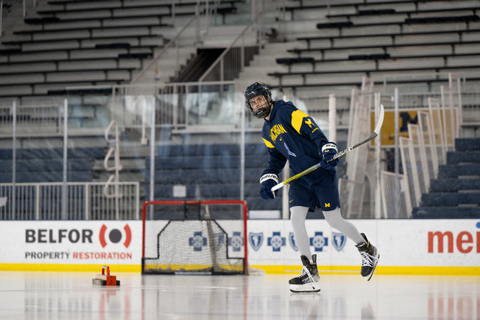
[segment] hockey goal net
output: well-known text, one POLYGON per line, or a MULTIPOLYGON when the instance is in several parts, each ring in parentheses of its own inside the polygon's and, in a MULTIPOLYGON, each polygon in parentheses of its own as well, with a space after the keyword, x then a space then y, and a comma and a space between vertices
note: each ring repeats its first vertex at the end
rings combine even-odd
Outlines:
POLYGON ((165 274, 188 273, 215 274, 247 274, 248 267, 246 238, 247 230, 247 206, 245 201, 237 200, 224 200, 190 201, 146 201, 143 206, 142 274, 165 274))

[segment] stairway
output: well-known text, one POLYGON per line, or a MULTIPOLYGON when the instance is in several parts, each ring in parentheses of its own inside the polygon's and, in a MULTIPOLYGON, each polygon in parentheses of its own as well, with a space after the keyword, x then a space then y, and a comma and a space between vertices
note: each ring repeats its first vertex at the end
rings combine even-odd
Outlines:
POLYGON ((480 138, 472 138, 464 139, 456 139, 455 144, 456 151, 447 153, 447 164, 439 166, 439 172, 438 179, 431 180, 430 188, 430 192, 422 195, 421 202, 421 206, 413 209, 413 218, 422 219, 476 219, 480 218, 480 138))
POLYGON ((217 59, 222 53, 226 49, 220 48, 215 48, 213 49, 199 49, 197 55, 189 61, 185 67, 181 70, 178 76, 171 81, 175 83, 184 82, 195 82, 199 80, 199 79, 217 59))

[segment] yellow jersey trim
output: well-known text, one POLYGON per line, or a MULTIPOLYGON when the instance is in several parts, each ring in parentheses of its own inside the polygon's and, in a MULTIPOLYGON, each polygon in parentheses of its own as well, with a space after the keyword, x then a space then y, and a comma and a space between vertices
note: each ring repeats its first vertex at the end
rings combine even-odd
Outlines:
POLYGON ((268 148, 275 148, 272 143, 267 140, 263 138, 262 138, 268 148))
POLYGON ((293 128, 300 134, 301 127, 303 123, 303 119, 309 116, 303 112, 299 110, 297 110, 292 113, 292 118, 291 123, 293 128))

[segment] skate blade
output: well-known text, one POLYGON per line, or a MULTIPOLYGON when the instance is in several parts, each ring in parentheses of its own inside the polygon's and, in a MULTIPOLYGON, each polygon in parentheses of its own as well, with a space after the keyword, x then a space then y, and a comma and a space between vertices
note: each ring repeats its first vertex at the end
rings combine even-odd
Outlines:
POLYGON ((320 287, 318 283, 305 283, 307 284, 299 285, 290 285, 290 291, 296 293, 303 293, 314 292, 318 292, 320 291, 320 287))
POLYGON ((373 267, 372 271, 368 277, 367 281, 371 281, 370 280, 372 277, 378 263, 380 256, 379 254, 376 258, 375 263, 373 267))

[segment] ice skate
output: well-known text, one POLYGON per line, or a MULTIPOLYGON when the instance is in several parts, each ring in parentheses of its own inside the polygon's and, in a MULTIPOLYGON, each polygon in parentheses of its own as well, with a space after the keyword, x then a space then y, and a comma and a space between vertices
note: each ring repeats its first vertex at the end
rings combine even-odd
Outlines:
POLYGON ((361 274, 362 276, 367 278, 368 282, 372 277, 379 260, 380 256, 377 252, 376 247, 371 244, 368 240, 365 234, 361 233, 362 237, 364 238, 366 242, 358 245, 356 245, 362 257, 362 261, 361 274))
POLYGON ((318 283, 320 279, 318 272, 316 261, 316 255, 312 255, 312 264, 308 259, 308 258, 302 255, 301 258, 303 265, 302 271, 301 275, 290 280, 289 281, 291 291, 296 293, 305 292, 319 292, 320 288, 318 283))

